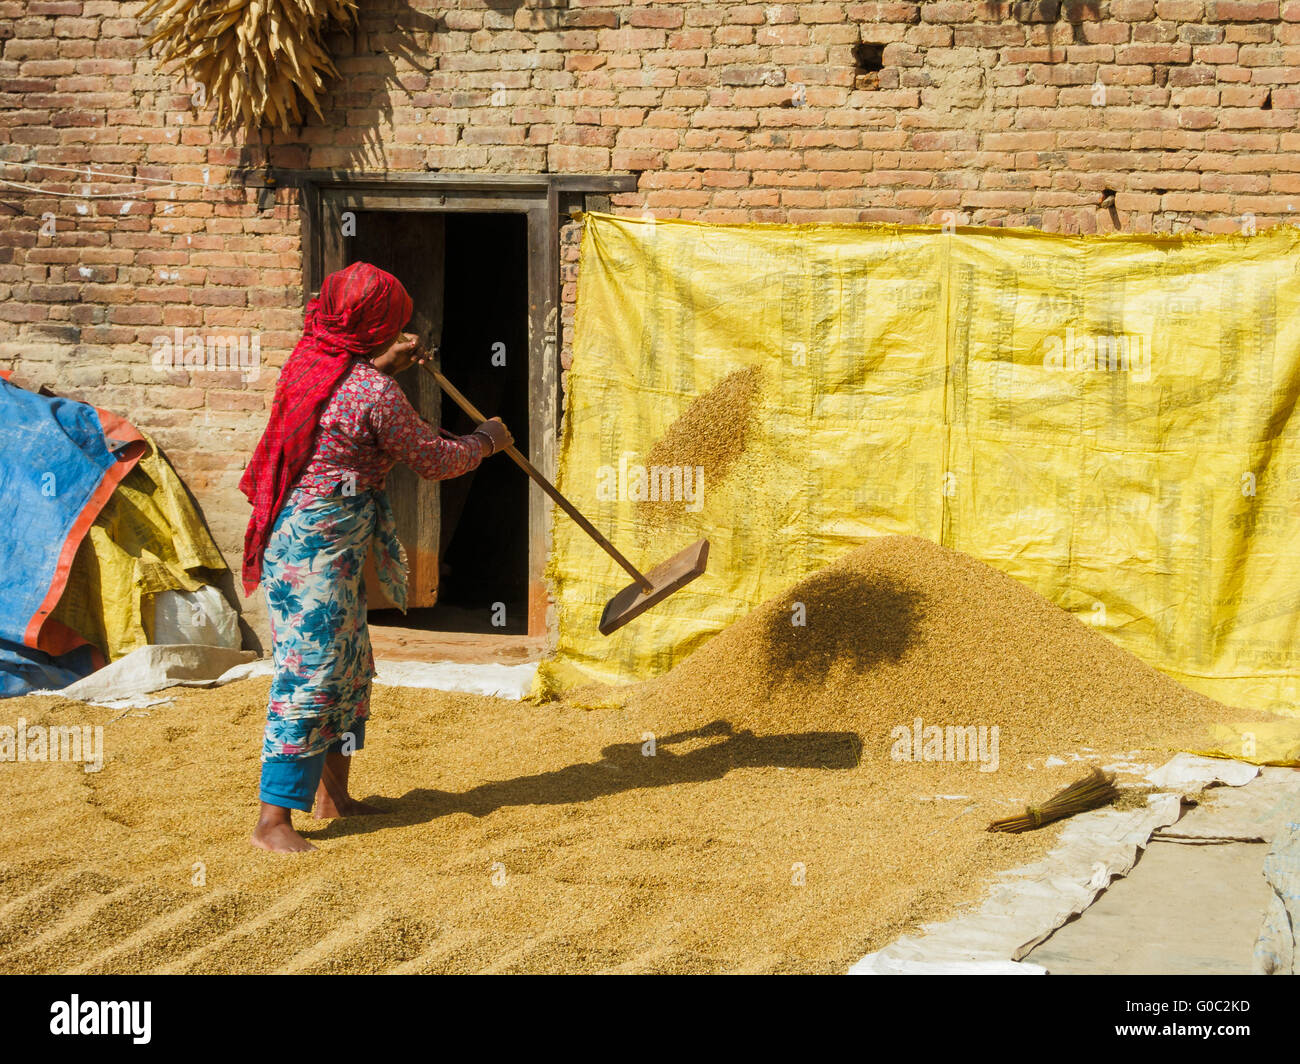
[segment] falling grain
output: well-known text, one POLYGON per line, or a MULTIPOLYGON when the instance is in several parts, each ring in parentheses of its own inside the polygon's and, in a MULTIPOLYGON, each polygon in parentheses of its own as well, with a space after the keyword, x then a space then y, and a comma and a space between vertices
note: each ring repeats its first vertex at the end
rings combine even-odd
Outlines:
MULTIPOLYGON (((762 372, 759 366, 733 371, 707 392, 695 399, 650 450, 645 463, 649 469, 691 470, 693 475, 700 477, 706 491, 725 482, 745 453, 759 408, 762 372)), ((654 528, 681 514, 686 505, 679 496, 665 499, 655 498, 642 501, 639 507, 641 517, 654 528)))

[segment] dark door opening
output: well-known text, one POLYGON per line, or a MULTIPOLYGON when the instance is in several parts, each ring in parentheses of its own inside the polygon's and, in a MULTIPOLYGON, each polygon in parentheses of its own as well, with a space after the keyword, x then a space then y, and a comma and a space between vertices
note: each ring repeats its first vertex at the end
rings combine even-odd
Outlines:
MULTIPOLYGON (((527 453, 529 412, 527 230, 523 214, 464 213, 447 215, 444 320, 440 359, 444 373, 485 415, 502 417, 519 447, 527 453)), ((494 456, 468 476, 442 483, 440 604, 450 617, 461 615, 455 630, 526 633, 528 605, 528 478, 505 456, 494 456)), ((474 427, 472 420, 449 400, 443 403, 443 424, 450 432, 469 433, 474 427)))
MULTIPOLYGON (((424 275, 442 277, 439 361, 444 374, 484 413, 504 419, 521 450, 528 451, 529 427, 528 248, 526 216, 516 213, 442 212, 442 265, 424 275)), ((466 476, 438 482, 437 522, 427 522, 421 535, 437 541, 416 545, 437 557, 436 603, 412 608, 404 615, 393 609, 371 608, 370 617, 377 624, 438 631, 526 635, 528 626, 529 480, 506 456, 494 456, 466 476)), ((473 422, 449 399, 442 396, 439 415, 442 426, 456 435, 472 432, 473 422)), ((407 233, 418 226, 409 212, 376 212, 369 220, 404 227, 407 233)), ((383 242, 369 245, 370 261, 385 268, 383 242)), ((394 471, 389 480, 389 495, 406 484, 394 471)), ((401 229, 392 233, 390 247, 402 245, 401 229)), ((414 378, 423 371, 413 367, 403 377, 414 378)), ((414 381, 403 381, 409 392, 414 381)), ((413 545, 403 542, 410 556, 413 545)))

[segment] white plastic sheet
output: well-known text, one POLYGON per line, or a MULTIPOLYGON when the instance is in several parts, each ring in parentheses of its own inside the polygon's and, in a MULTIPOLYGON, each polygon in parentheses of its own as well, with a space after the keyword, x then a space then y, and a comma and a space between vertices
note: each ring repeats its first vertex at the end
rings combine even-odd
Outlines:
MULTIPOLYGON (((270 658, 257 659, 254 652, 211 646, 173 645, 151 645, 139 649, 62 690, 39 692, 97 704, 142 707, 152 702, 145 696, 173 686, 215 686, 274 673, 270 658)), ((536 662, 517 665, 459 663, 447 661, 434 663, 378 660, 375 683, 386 686, 445 690, 518 700, 527 696, 536 672, 536 662)))
POLYGON ((1287 816, 1265 860, 1264 876, 1273 893, 1254 951, 1253 969, 1256 974, 1300 974, 1300 848, 1300 800, 1292 799, 1287 816))
POLYGON ((173 645, 182 644, 214 646, 238 650, 241 646, 238 616, 217 587, 205 584, 193 591, 179 590, 162 591, 153 596, 153 643, 173 645))
POLYGON ((1068 820, 1055 847, 1043 860, 1002 875, 977 909, 941 923, 924 925, 920 935, 907 936, 857 962, 848 974, 1008 974, 1040 974, 1046 970, 1032 964, 1009 969, 1071 917, 1087 908, 1112 879, 1129 873, 1154 832, 1176 822, 1182 814, 1182 797, 1216 782, 1239 787, 1259 774, 1256 767, 1227 760, 1180 754, 1154 774, 1170 791, 1151 795, 1145 808, 1123 811, 1104 809, 1078 815, 1068 820))
POLYGON ((233 666, 255 659, 255 652, 212 646, 184 645, 149 645, 138 649, 73 684, 58 691, 36 692, 44 694, 57 694, 70 699, 99 704, 116 704, 173 686, 205 686, 213 683, 233 666))

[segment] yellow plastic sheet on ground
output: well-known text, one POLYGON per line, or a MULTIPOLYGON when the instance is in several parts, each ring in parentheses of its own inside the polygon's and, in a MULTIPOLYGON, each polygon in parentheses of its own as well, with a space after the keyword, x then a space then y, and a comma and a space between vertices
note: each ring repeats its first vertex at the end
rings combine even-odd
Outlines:
POLYGON ((178 476, 146 435, 148 450, 114 492, 78 549, 63 593, 52 615, 98 647, 110 662, 150 642, 152 610, 145 607, 149 597, 165 590, 195 591, 227 566, 178 476))
POLYGON ((588 214, 582 247, 575 341, 560 464, 560 486, 634 561, 648 566, 704 535, 713 543, 707 574, 608 639, 595 629, 604 602, 629 579, 570 522, 556 517, 550 573, 559 610, 559 653, 541 672, 542 689, 645 678, 665 670, 752 607, 876 534, 917 534, 971 554, 1018 579, 1187 686, 1234 705, 1288 712, 1300 704, 1300 415, 1300 232, 1286 225, 1249 237, 1066 237, 1021 230, 862 226, 719 226, 588 214), (668 526, 655 529, 619 471, 636 467, 690 403, 738 369, 757 366, 762 380, 756 435, 731 478, 705 487, 697 513, 680 506, 668 526))

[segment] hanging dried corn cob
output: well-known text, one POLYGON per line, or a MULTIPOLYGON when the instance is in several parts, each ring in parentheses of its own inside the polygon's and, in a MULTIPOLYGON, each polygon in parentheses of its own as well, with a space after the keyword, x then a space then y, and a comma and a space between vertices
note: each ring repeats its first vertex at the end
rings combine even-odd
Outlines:
POLYGON ((255 129, 267 124, 287 130, 303 121, 303 99, 323 118, 318 95, 328 78, 339 74, 321 40, 327 24, 348 27, 356 20, 356 0, 154 0, 141 15, 142 20, 159 16, 157 27, 145 43, 150 47, 162 43, 162 62, 179 61, 189 76, 203 86, 215 106, 217 123, 223 128, 255 129))

